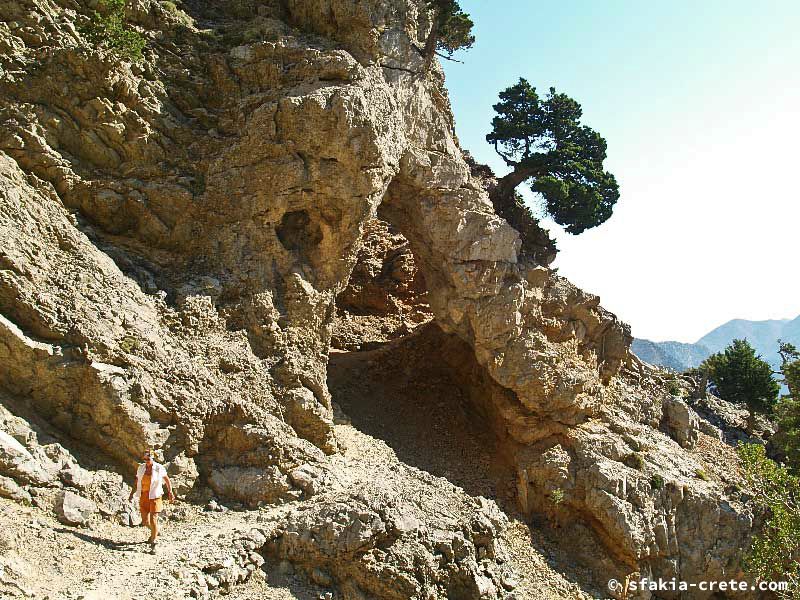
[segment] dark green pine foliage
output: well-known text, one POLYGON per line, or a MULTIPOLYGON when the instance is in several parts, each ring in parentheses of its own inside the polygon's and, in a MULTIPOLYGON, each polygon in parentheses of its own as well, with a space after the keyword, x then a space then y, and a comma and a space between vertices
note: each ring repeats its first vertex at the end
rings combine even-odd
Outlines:
POLYGON ((492 131, 486 137, 513 172, 500 179, 496 194, 502 197, 509 197, 519 184, 529 180, 532 190, 544 197, 546 212, 570 233, 577 234, 605 222, 611 215, 619 196, 619 188, 614 176, 603 169, 607 147, 605 139, 594 130, 580 123, 582 112, 581 105, 568 96, 551 88, 543 99, 524 78, 499 94, 500 102, 493 106, 497 114, 492 120, 492 131))
POLYGON ((474 24, 469 15, 464 12, 456 0, 428 0, 427 5, 433 12, 433 18, 434 24, 427 40, 424 51, 427 69, 436 54, 449 59, 456 51, 471 48, 476 40, 472 32, 474 24))
POLYGON ((711 385, 722 399, 736 403, 745 403, 752 410, 769 413, 777 401, 780 387, 774 378, 771 366, 758 355, 753 347, 745 340, 734 340, 725 350, 709 357, 699 367, 700 371, 707 373, 711 385))

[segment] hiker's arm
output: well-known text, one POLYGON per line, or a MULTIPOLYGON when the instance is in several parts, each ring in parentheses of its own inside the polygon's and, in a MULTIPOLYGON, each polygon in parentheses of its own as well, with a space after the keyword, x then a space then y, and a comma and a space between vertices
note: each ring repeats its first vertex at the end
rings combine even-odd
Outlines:
POLYGON ((168 497, 170 501, 174 501, 175 500, 175 496, 173 492, 172 485, 172 484, 168 476, 165 473, 164 480, 164 481, 167 487, 167 491, 168 497))
POLYGON ((134 481, 133 487, 130 493, 129 497, 129 501, 132 501, 135 493, 138 486, 138 476, 137 476, 134 481))

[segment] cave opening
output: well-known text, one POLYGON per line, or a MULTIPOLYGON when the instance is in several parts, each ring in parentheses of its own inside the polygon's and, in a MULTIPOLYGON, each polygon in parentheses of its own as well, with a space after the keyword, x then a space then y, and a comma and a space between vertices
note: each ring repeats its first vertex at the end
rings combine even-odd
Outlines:
POLYGON ((306 209, 286 212, 283 216, 280 223, 275 229, 276 234, 280 242, 286 250, 299 252, 302 256, 307 256, 312 248, 319 244, 322 239, 322 232, 318 223, 314 222, 306 209))
POLYGON ((438 327, 429 304, 429 294, 424 275, 407 239, 388 221, 377 217, 366 224, 357 261, 348 285, 337 297, 327 380, 339 427, 351 427, 391 447, 399 461, 448 480, 471 495, 506 500, 514 496, 514 478, 507 461, 501 460, 489 415, 482 412, 474 396, 480 392, 484 374, 468 344, 438 327))

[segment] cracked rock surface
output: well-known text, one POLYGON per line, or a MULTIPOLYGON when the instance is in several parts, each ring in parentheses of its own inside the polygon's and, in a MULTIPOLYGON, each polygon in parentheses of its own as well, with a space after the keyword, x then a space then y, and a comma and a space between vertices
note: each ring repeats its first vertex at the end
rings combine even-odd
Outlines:
MULTIPOLYGON (((567 531, 563 545, 581 565, 573 578, 590 591, 604 578, 641 574, 689 581, 736 578, 753 519, 735 490, 738 470, 725 445, 697 430, 695 415, 670 397, 653 373, 629 354, 630 330, 590 295, 542 265, 519 259, 520 234, 494 212, 482 179, 474 177, 459 148, 441 68, 424 73, 419 48, 432 25, 423 0, 244 0, 232 2, 133 0, 126 18, 148 41, 144 61, 135 65, 86 45, 79 32, 95 8, 88 0, 0 0, 0 401, 5 411, 0 432, 0 494, 12 517, 22 504, 97 528, 136 519, 120 499, 143 447, 155 447, 182 494, 199 505, 213 496, 252 515, 265 510, 264 542, 246 550, 267 558, 267 568, 255 558, 194 577, 195 596, 238 585, 273 567, 276 581, 291 574, 347 598, 470 598, 535 597, 536 582, 552 577, 546 595, 576 597, 549 566, 520 570, 520 557, 536 554, 518 532, 541 520, 567 531), (378 351, 369 361, 355 360, 366 399, 380 386, 368 374, 383 365, 386 381, 415 382, 412 364, 436 369, 434 376, 454 383, 440 393, 488 438, 497 478, 484 494, 451 485, 484 468, 468 461, 432 474, 376 449, 383 462, 347 448, 359 435, 334 422, 334 403, 328 383, 332 339, 340 349, 378 351), (335 299, 343 292, 339 313, 366 305, 383 336, 366 339, 363 326, 340 327, 335 299), (384 352, 374 344, 392 339, 384 352)), ((192 535, 212 535, 203 523, 192 535)), ((427 410, 408 417, 424 423, 427 410)), ((369 402, 350 402, 368 412, 369 402)))

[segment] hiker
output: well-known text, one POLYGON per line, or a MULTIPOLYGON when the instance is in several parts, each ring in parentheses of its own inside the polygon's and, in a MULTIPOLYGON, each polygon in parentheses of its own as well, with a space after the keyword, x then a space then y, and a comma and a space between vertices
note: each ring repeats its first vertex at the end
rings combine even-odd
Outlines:
POLYGON ((139 499, 139 504, 142 520, 142 526, 149 527, 151 533, 148 542, 153 553, 155 550, 156 538, 158 534, 158 515, 163 509, 163 493, 162 484, 166 484, 168 498, 171 503, 175 498, 173 493, 172 486, 164 466, 154 461, 152 450, 148 450, 143 453, 144 463, 140 464, 137 471, 134 487, 129 497, 129 501, 132 501, 135 494, 139 499))

